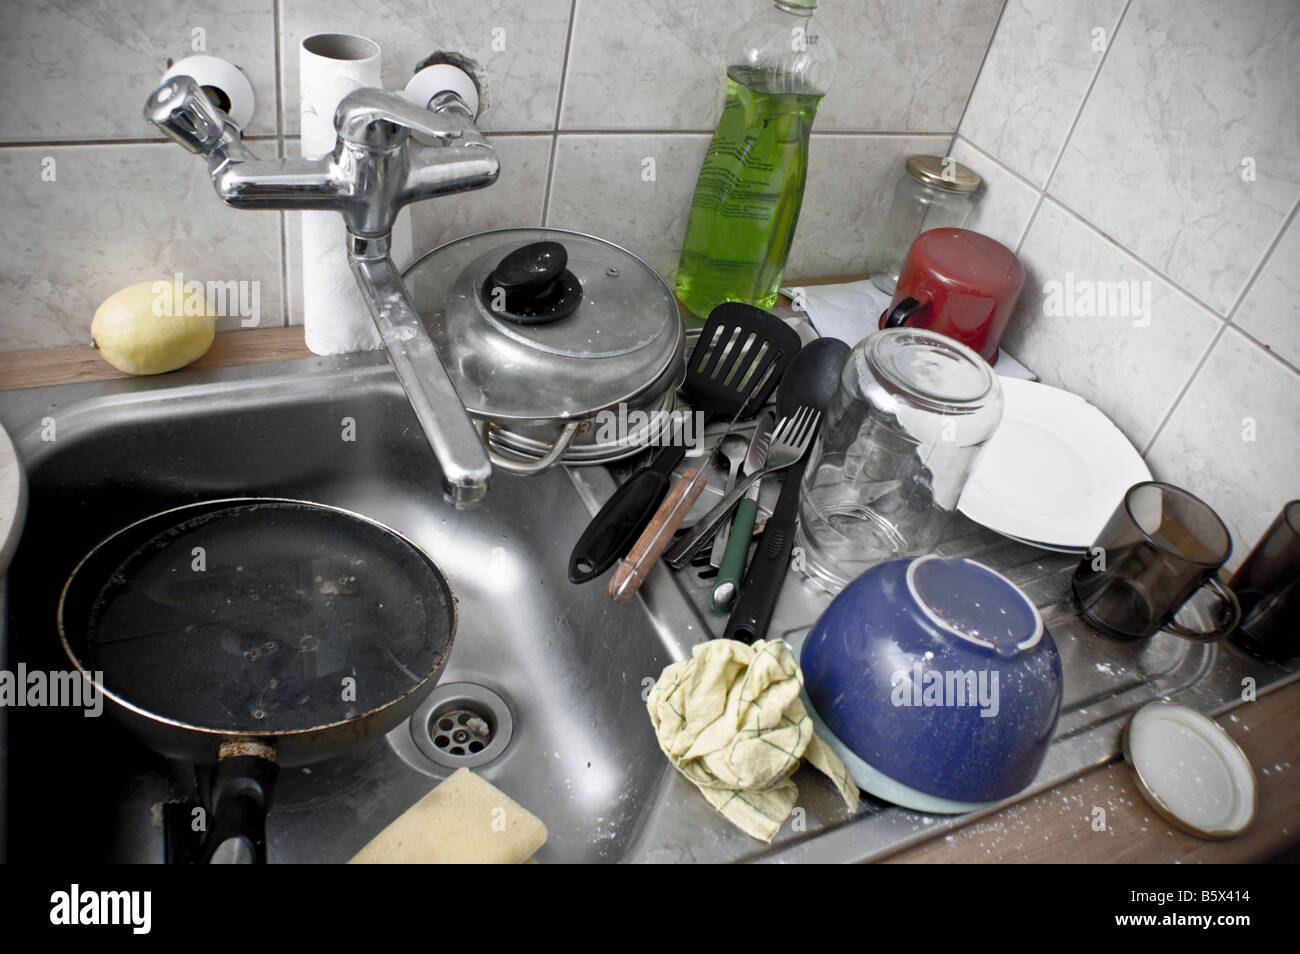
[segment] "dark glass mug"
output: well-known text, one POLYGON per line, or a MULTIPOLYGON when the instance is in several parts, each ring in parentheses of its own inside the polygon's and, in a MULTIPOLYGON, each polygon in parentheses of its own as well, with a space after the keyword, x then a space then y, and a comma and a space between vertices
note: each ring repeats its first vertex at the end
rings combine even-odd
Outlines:
POLYGON ((1163 629, 1190 640, 1211 641, 1233 631, 1242 613, 1234 595, 1215 575, 1231 553, 1231 536, 1218 515, 1205 503, 1185 490, 1161 482, 1149 481, 1133 485, 1073 574, 1072 589, 1084 620, 1107 635, 1123 639, 1145 639, 1163 629), (1173 619, 1201 587, 1210 590, 1220 605, 1217 625, 1206 631, 1189 629, 1173 619))
POLYGON ((1229 585, 1235 593, 1241 606, 1242 616, 1240 627, 1231 640, 1256 655, 1280 661, 1300 655, 1300 500, 1293 500, 1284 507, 1232 578, 1229 585))

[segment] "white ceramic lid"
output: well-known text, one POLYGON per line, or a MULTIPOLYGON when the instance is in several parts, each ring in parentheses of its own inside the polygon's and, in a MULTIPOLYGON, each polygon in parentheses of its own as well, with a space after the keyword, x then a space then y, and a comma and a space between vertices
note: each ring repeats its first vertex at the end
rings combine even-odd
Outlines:
POLYGON ((1123 736, 1123 753, 1134 769, 1138 788, 1159 814, 1185 831, 1203 838, 1227 838, 1243 832, 1253 821, 1256 808, 1256 787, 1253 769, 1241 749, 1214 720, 1186 706, 1170 703, 1149 703, 1138 710, 1129 721, 1123 736))

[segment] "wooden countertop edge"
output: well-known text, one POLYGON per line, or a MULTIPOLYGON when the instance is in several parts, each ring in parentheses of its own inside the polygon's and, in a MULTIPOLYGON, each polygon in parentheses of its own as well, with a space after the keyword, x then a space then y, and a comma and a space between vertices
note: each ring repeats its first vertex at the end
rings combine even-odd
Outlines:
POLYGON ((1178 830, 1158 815, 1135 787, 1130 766, 1120 758, 1001 811, 888 858, 882 863, 1241 863, 1266 861, 1300 845, 1300 785, 1296 784, 1294 760, 1300 755, 1300 683, 1293 683, 1236 708, 1217 720, 1248 756, 1255 771, 1259 807, 1253 825, 1236 838, 1215 841, 1203 840, 1178 830))
MULTIPOLYGON (((125 378, 130 376, 118 370, 105 361, 93 347, 86 345, 34 351, 0 353, 0 391, 53 385, 125 378)), ((305 346, 301 325, 267 329, 252 329, 218 333, 210 350, 182 371, 279 361, 313 356, 305 346)))
MULTIPOLYGON (((1140 796, 1123 761, 1112 762, 986 818, 886 859, 886 863, 1050 862, 1233 862, 1265 860, 1300 844, 1300 785, 1290 784, 1291 759, 1300 754, 1300 684, 1293 684, 1241 707, 1219 720, 1252 760, 1259 785, 1259 811, 1253 827, 1236 839, 1206 842, 1176 830, 1163 821, 1140 796), (1094 832, 1094 807, 1106 812, 1106 829, 1094 832)), ((89 345, 0 354, 0 391, 129 377, 111 366, 89 345)), ((184 370, 252 364, 311 357, 300 326, 220 332, 209 352, 184 370)), ((866 274, 794 281, 785 284, 816 285, 864 279, 866 274)))
MULTIPOLYGON (((124 378, 130 376, 109 365, 90 345, 38 350, 0 353, 0 391, 24 388, 124 378)), ((305 345, 301 325, 220 332, 205 355, 181 371, 304 358, 313 356, 305 345)), ((863 279, 865 274, 802 280, 791 284, 816 285, 863 279)))

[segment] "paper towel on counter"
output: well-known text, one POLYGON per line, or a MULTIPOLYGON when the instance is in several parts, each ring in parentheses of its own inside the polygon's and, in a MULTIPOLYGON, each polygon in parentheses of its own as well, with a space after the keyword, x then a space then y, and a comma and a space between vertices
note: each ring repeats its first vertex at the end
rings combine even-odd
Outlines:
MULTIPOLYGON (((821 336, 840 339, 853 346, 878 329, 880 317, 892 302, 892 296, 880 290, 869 280, 826 285, 782 286, 780 292, 802 306, 810 321, 821 336)), ((993 366, 999 375, 1037 381, 1038 377, 1014 358, 1003 348, 993 366)))
MULTIPOLYGON (((307 347, 316 354, 326 355, 378 349, 382 344, 347 260, 347 231, 342 218, 336 211, 304 211, 302 215, 302 266, 304 334, 307 347)), ((331 35, 307 37, 300 46, 300 150, 302 157, 315 158, 333 151, 336 141, 334 118, 340 100, 359 87, 382 87, 380 47, 363 37, 331 35)), ((394 225, 390 255, 399 268, 413 259, 409 212, 404 211, 394 225)))

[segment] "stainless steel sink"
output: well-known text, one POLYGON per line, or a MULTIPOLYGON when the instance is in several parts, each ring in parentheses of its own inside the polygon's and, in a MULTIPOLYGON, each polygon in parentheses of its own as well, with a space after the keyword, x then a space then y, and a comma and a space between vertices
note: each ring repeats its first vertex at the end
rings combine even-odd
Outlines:
MULTIPOLYGON (((22 659, 30 669, 67 670, 53 625, 60 587, 80 555, 115 527, 174 503, 235 495, 273 494, 310 499, 365 513, 398 529, 424 547, 447 575, 460 603, 460 627, 442 683, 482 685, 507 703, 512 739, 494 760, 474 769, 546 820, 551 834, 540 861, 610 861, 626 856, 668 770, 646 720, 640 680, 667 665, 671 655, 644 606, 618 607, 596 586, 575 589, 566 580, 567 557, 575 532, 589 517, 565 470, 526 480, 501 477, 481 510, 459 513, 443 502, 436 461, 384 356, 365 355, 170 376, 167 392, 146 380, 6 393, 0 401, 29 470, 31 498, 27 527, 9 578, 9 668, 22 659), (54 418, 56 440, 41 441, 41 419, 54 418)), ((9 861, 46 857, 160 861, 163 855, 158 803, 190 795, 194 772, 157 758, 121 734, 110 720, 59 709, 12 709, 9 714, 7 834, 9 861)), ((358 753, 307 769, 283 771, 268 825, 271 861, 344 861, 452 769, 428 763, 428 773, 410 767, 383 738, 358 753)))
MULTIPOLYGON (((300 497, 349 508, 390 524, 419 543, 445 571, 460 601, 460 630, 433 705, 383 739, 341 759, 282 774, 267 827, 272 862, 343 861, 459 764, 468 765, 544 819, 551 833, 538 861, 866 860, 887 855, 959 823, 870 802, 851 818, 827 783, 809 771, 799 773, 800 809, 770 847, 753 841, 722 820, 662 758, 645 712, 643 694, 664 666, 720 632, 725 619, 707 608, 710 583, 695 571, 655 570, 638 600, 623 608, 606 599, 598 582, 579 587, 567 583, 567 556, 577 535, 617 482, 606 468, 559 469, 532 479, 500 477, 482 510, 458 513, 443 502, 436 462, 384 355, 370 354, 0 393, 0 415, 25 459, 32 492, 27 526, 8 578, 4 668, 66 670, 53 624, 59 591, 73 565, 99 539, 131 520, 178 503, 244 494, 300 497), (452 754, 463 715, 481 732, 462 733, 462 755, 452 754)), ((195 797, 196 771, 155 756, 121 733, 109 716, 87 720, 77 709, 6 709, 7 741, 3 752, 8 859, 163 860, 162 803, 195 797)), ((1035 551, 958 520, 944 550, 974 556, 1007 573, 1042 605, 1066 666, 1067 703, 1048 763, 1026 795, 1114 757, 1123 717, 1139 703, 1168 696, 1215 713, 1240 702, 1242 677, 1254 677, 1261 692, 1296 678, 1296 671, 1256 662, 1228 646, 1199 647, 1161 636, 1140 647, 1099 640, 1079 624, 1064 597, 1071 559, 1035 551)), ((795 638, 810 626, 826 601, 788 579, 771 634, 795 638)))

